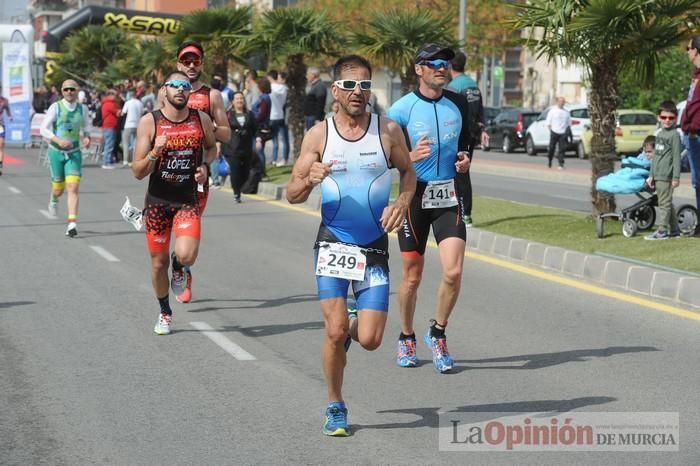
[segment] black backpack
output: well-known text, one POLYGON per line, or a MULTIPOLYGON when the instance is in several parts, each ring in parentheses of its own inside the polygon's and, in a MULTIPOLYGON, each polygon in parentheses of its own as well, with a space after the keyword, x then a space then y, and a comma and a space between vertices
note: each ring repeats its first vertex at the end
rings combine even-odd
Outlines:
POLYGON ((92 126, 95 127, 101 127, 103 123, 101 108, 101 107, 98 106, 95 111, 95 115, 92 120, 92 126))

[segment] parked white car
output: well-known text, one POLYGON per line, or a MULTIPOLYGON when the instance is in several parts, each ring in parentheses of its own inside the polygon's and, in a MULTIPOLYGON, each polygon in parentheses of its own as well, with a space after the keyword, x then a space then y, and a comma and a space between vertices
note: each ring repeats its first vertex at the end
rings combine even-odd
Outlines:
MULTIPOLYGON (((540 152, 546 152, 549 146, 550 132, 546 125, 546 119, 548 113, 552 107, 547 107, 538 117, 526 130, 526 139, 525 146, 527 154, 533 156, 540 152)), ((576 150, 578 143, 586 125, 590 125, 590 119, 587 105, 565 105, 565 108, 570 112, 572 121, 571 125, 572 139, 565 150, 576 150)))

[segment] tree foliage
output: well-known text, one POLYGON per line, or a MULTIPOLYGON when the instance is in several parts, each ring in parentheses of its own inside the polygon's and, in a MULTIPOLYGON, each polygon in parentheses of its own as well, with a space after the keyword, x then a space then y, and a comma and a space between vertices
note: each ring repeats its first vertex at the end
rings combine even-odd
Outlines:
POLYGON ((686 99, 690 82, 689 77, 692 72, 693 66, 687 59, 685 51, 677 47, 661 55, 658 69, 651 84, 645 86, 633 68, 625 68, 621 70, 619 94, 621 108, 634 108, 650 110, 655 112, 660 102, 667 100, 671 100, 677 103, 686 99))
POLYGON ((120 60, 125 60, 133 50, 135 46, 135 40, 120 29, 91 25, 73 31, 61 44, 62 55, 56 60, 56 69, 49 84, 60 84, 64 79, 71 78, 96 88, 104 88, 111 84, 116 77, 117 81, 120 75, 116 62, 120 60))
POLYGON ((288 72, 287 83, 289 90, 288 98, 289 106, 289 124, 294 140, 294 158, 299 155, 304 132, 303 102, 306 84, 306 58, 317 58, 325 56, 338 56, 345 40, 339 25, 330 19, 327 14, 303 7, 270 10, 264 13, 256 22, 254 31, 247 44, 247 51, 267 56, 269 62, 283 63, 288 72))
POLYGON ((515 15, 509 23, 514 30, 526 30, 527 43, 538 55, 551 59, 563 57, 584 67, 591 81, 590 106, 591 124, 593 133, 591 161, 592 165, 592 202, 594 215, 615 210, 614 197, 596 191, 595 182, 598 177, 612 171, 616 158, 614 140, 615 112, 619 104, 620 72, 624 69, 633 69, 641 84, 653 82, 661 57, 670 48, 676 46, 689 34, 689 24, 697 24, 700 16, 700 4, 695 0, 531 0, 513 6, 515 15))
MULTIPOLYGON (((360 31, 370 19, 381 14, 388 15, 389 11, 413 12, 428 11, 436 18, 451 26, 449 42, 456 44, 457 33, 459 25, 458 0, 384 0, 380 2, 373 0, 305 0, 303 4, 318 11, 328 12, 331 18, 351 31, 360 31)), ((480 68, 484 57, 488 57, 493 53, 500 54, 506 45, 513 43, 510 33, 504 22, 513 12, 503 0, 467 0, 467 10, 466 41, 464 48, 468 58, 468 66, 471 70, 480 68)))
POLYGON ((390 10, 377 12, 371 16, 364 27, 357 29, 352 35, 352 43, 359 53, 385 66, 399 75, 401 79, 403 94, 416 86, 414 63, 415 52, 423 44, 433 42, 456 47, 450 14, 438 18, 429 10, 390 10))
POLYGON ((253 11, 251 7, 240 7, 238 8, 217 8, 195 11, 182 17, 180 30, 172 39, 173 48, 177 48, 179 44, 186 40, 196 40, 204 45, 206 59, 205 63, 206 71, 215 71, 226 76, 229 58, 241 64, 246 64, 245 50, 251 31, 251 24, 253 11))

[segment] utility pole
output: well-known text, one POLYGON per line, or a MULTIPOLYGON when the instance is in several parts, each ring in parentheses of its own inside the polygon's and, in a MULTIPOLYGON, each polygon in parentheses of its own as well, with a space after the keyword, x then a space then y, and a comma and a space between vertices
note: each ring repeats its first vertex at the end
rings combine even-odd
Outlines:
POLYGON ((466 16, 466 0, 460 0, 459 13, 459 18, 458 39, 460 43, 460 50, 465 53, 466 24, 467 19, 466 16))

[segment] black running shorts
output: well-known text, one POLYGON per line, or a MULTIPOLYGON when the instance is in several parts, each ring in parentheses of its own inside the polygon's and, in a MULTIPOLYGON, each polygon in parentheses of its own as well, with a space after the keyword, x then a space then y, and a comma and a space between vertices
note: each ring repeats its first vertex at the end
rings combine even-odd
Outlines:
POLYGON ((435 241, 439 244, 443 239, 455 237, 466 241, 466 228, 463 222, 459 205, 445 208, 427 209, 422 208, 422 197, 427 183, 418 181, 416 188, 416 192, 412 200, 404 223, 398 231, 399 245, 402 253, 417 253, 421 255, 425 253, 430 228, 432 225, 435 241))

